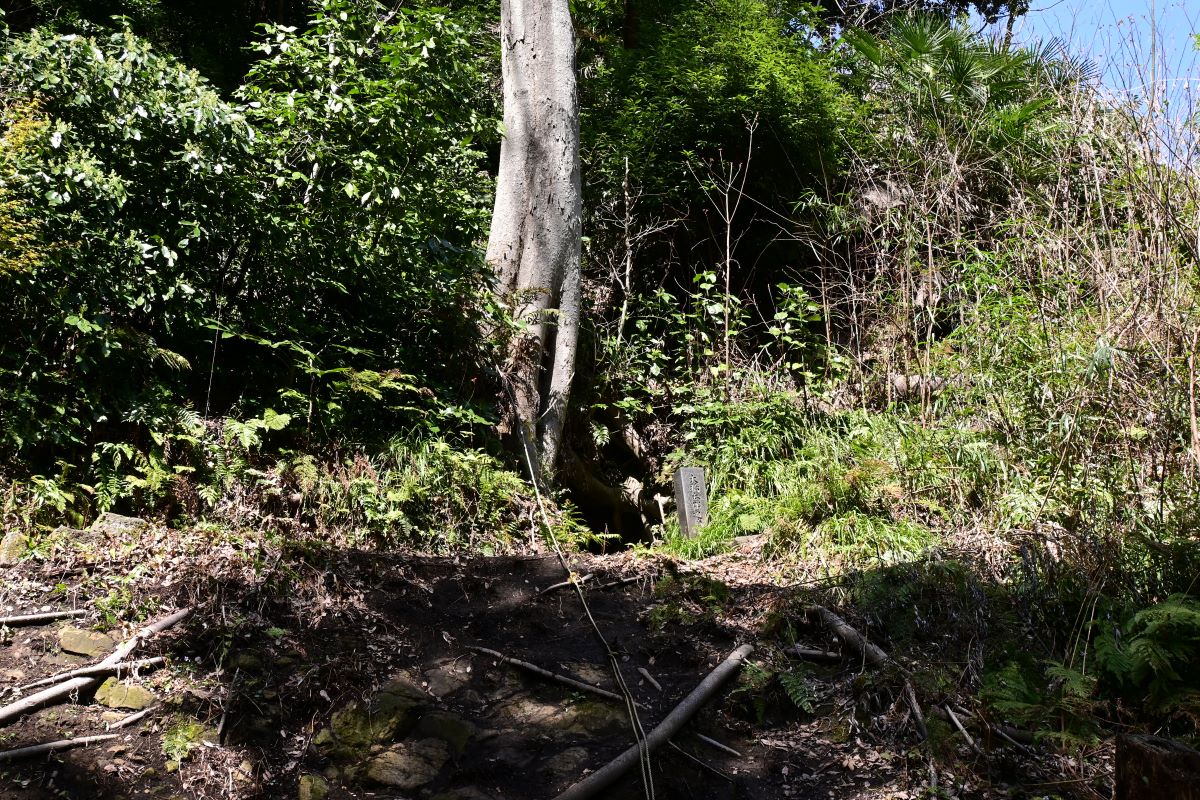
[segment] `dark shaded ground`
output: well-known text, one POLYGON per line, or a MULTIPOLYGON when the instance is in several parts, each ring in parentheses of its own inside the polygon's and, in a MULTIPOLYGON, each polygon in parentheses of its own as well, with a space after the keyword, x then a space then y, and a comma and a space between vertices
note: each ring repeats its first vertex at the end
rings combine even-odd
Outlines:
MULTIPOLYGON (((169 655, 169 668, 133 679, 155 691, 162 706, 111 742, 16 765, 0 773, 0 798, 20 800, 48 798, 221 797, 316 798, 327 784, 329 798, 550 798, 627 747, 634 741, 621 706, 521 672, 466 648, 476 644, 612 689, 606 656, 572 588, 538 597, 537 591, 564 578, 555 556, 449 559, 323 550, 247 554, 237 543, 224 556, 213 554, 142 560, 143 568, 113 575, 109 566, 59 579, 46 572, 70 567, 70 559, 25 563, 10 570, 0 609, 106 605, 115 588, 129 593, 131 608, 199 603, 194 619, 144 649, 169 655), (392 752, 411 754, 414 748, 437 751, 430 779, 415 786, 380 784, 374 764, 392 752), (163 745, 187 722, 205 726, 184 760, 170 765, 163 745), (400 680, 408 706, 398 721, 379 711, 383 688, 400 680)), ((591 613, 618 656, 648 731, 739 643, 760 647, 740 675, 675 740, 682 752, 665 748, 653 757, 656 798, 921 798, 930 780, 927 752, 918 749, 892 693, 871 689, 875 715, 863 716, 863 679, 856 664, 798 667, 779 656, 781 619, 788 623, 790 590, 757 582, 716 581, 694 570, 682 575, 674 565, 624 556, 571 558, 578 573, 595 573, 590 588, 619 577, 637 576, 635 583, 586 591, 591 613), (737 758, 698 741, 693 733, 703 733, 739 751, 737 758), (647 669, 664 687, 659 694, 636 668, 647 669), (780 687, 780 672, 789 674, 789 692, 780 687)), ((80 662, 59 652, 55 626, 11 629, 0 648, 0 686, 24 683, 80 662)), ((48 707, 0 731, 0 749, 103 732, 103 716, 123 716, 82 699, 80 704, 48 707)), ((983 784, 975 771, 957 779, 943 767, 937 779, 955 797, 1007 797, 1005 779, 1028 769, 1001 752, 988 761, 983 784)), ((604 797, 636 799, 645 795, 635 773, 604 797)), ((822 634, 799 630, 811 645, 826 645, 822 634)))

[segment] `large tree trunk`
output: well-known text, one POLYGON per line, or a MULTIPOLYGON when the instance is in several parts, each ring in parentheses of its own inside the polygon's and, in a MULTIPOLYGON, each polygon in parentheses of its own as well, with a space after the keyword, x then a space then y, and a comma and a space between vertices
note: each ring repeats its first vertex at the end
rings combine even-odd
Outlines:
POLYGON ((579 118, 574 65, 575 45, 568 0, 501 0, 501 32, 505 135, 502 143, 495 204, 486 259, 497 277, 497 293, 527 327, 510 342, 505 372, 509 404, 507 422, 534 468, 534 481, 550 475, 557 462, 574 369, 580 306, 581 197, 579 149, 579 118))

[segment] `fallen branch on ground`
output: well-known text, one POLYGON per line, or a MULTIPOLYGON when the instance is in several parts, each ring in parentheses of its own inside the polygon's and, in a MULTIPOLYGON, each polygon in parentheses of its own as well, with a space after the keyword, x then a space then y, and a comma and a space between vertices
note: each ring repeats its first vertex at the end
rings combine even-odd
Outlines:
POLYGON ((47 754, 58 751, 76 748, 90 744, 118 738, 118 734, 104 734, 57 741, 24 747, 0 752, 0 762, 17 760, 47 754))
POLYGON ((140 720, 160 707, 157 703, 147 708, 129 715, 115 722, 106 725, 106 730, 113 730, 122 728, 132 724, 140 720))
POLYGON ((972 750, 976 753, 982 755, 982 751, 968 732, 948 704, 944 708, 945 712, 954 726, 962 735, 972 750))
POLYGON ((74 677, 94 675, 116 674, 148 667, 155 667, 165 663, 165 659, 160 657, 149 658, 109 665, 100 664, 78 668, 73 670, 44 678, 19 687, 17 691, 26 691, 30 689, 52 684, 74 677))
POLYGON ((590 573, 577 578, 573 576, 568 580, 553 584, 538 592, 536 596, 542 596, 558 589, 577 584, 582 584, 594 577, 594 574, 590 573))
POLYGON ((702 742, 735 757, 742 758, 742 754, 734 749, 716 740, 696 732, 695 737, 702 742))
POLYGON ((786 654, 799 658, 807 660, 816 661, 837 662, 842 660, 842 654, 834 651, 830 651, 807 648, 802 647, 797 644, 784 650, 786 654))
MULTIPOLYGON (((991 723, 971 715, 964 725, 973 724, 987 734, 993 734, 1024 753, 1028 754, 1032 752, 1029 746, 1035 744, 1035 738, 1032 732, 1015 728, 1005 725, 991 723)), ((931 710, 932 715, 941 719, 952 722, 949 708, 943 709, 935 705, 931 710)), ((963 713, 961 708, 959 714, 963 713)))
POLYGON ((624 698, 613 692, 569 677, 556 674, 531 663, 506 656, 496 651, 487 648, 476 646, 468 646, 467 649, 495 658, 500 661, 520 668, 556 682, 609 699, 624 703, 624 698))
POLYGON ((658 692, 662 693, 663 688, 659 682, 643 667, 638 667, 637 670, 642 677, 652 685, 658 692))
MULTIPOLYGON (((100 679, 94 676, 81 676, 73 678, 0 708, 0 724, 4 724, 48 703, 66 698, 99 685, 100 679)), ((186 607, 138 631, 128 640, 120 645, 107 657, 95 666, 111 666, 121 663, 144 641, 179 623, 193 612, 193 607, 186 607)))
POLYGON ((878 667, 890 664, 895 665, 905 676, 903 692, 913 716, 922 741, 928 738, 928 731, 920 705, 906 671, 879 647, 868 641, 865 637, 836 614, 821 606, 810 606, 806 611, 807 615, 816 619, 834 632, 840 641, 857 652, 867 666, 878 667))
POLYGON ((735 650, 719 665, 653 730, 640 742, 632 746, 615 759, 586 778, 574 784, 558 796, 555 800, 585 800, 596 796, 621 777, 629 768, 672 738, 713 696, 722 684, 734 674, 754 649, 753 645, 743 645, 735 650))
POLYGON ((59 611, 0 617, 0 625, 12 627, 23 625, 31 625, 68 618, 75 618, 85 616, 87 612, 83 610, 72 610, 68 611, 59 611))

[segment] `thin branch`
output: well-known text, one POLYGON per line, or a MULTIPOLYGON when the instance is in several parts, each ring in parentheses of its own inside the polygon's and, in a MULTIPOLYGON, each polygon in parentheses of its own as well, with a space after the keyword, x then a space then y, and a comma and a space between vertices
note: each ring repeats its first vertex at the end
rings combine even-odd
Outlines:
POLYGON ((123 728, 140 720, 149 714, 157 710, 160 706, 158 703, 147 708, 129 715, 115 722, 106 725, 106 729, 113 730, 123 728))
POLYGON ((620 695, 610 691, 569 677, 556 674, 531 663, 506 656, 494 650, 477 646, 468 646, 467 649, 492 657, 500 661, 533 673, 550 680, 609 699, 624 703, 624 698, 620 695))
POLYGON ((60 619, 82 617, 87 614, 87 610, 77 610, 46 612, 23 615, 0 617, 0 625, 12 627, 22 625, 28 625, 39 624, 60 619))
POLYGON ((695 737, 702 742, 712 747, 728 754, 732 756, 740 758, 742 754, 736 750, 716 740, 701 734, 695 733, 695 737))
POLYGON ((664 690, 659 682, 643 667, 638 667, 637 670, 643 677, 648 682, 660 693, 664 690))
POLYGON ((753 645, 743 645, 735 650, 719 665, 655 728, 646 736, 645 740, 630 747, 615 759, 582 780, 574 784, 558 796, 555 800, 585 800, 599 795, 616 781, 637 762, 671 739, 716 693, 722 684, 736 673, 746 659, 754 649, 753 645))
POLYGON ((73 670, 44 678, 19 687, 18 691, 26 691, 30 689, 52 684, 75 677, 110 674, 115 673, 119 675, 122 671, 131 671, 148 667, 156 667, 166 662, 164 657, 154 657, 108 665, 100 664, 78 668, 73 670))
POLYGON ((56 741, 9 750, 0 752, 0 762, 11 761, 47 754, 54 752, 81 747, 90 744, 119 738, 117 734, 103 734, 56 741))

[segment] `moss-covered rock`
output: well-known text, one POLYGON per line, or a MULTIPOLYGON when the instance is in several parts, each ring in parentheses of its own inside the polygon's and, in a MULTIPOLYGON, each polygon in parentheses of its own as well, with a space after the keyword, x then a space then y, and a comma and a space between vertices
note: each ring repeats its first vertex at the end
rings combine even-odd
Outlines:
POLYGON ((155 702, 156 698, 154 694, 144 687, 120 682, 114 676, 104 681, 96 691, 95 700, 102 705, 112 708, 126 709, 136 711, 147 708, 155 702))
POLYGON ((408 679, 398 678, 385 686, 366 703, 352 702, 332 715, 329 726, 314 737, 313 744, 338 760, 356 760, 369 752, 372 745, 392 741, 412 728, 429 698, 408 679))

